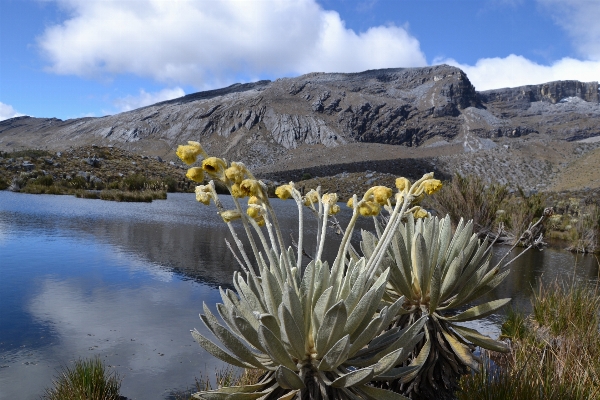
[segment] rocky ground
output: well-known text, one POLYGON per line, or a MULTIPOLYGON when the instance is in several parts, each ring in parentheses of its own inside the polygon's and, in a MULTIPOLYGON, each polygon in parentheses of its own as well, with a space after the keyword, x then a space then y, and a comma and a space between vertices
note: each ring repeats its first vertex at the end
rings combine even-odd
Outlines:
POLYGON ((28 150, 10 153, 0 153, 0 189, 21 190, 27 185, 52 186, 61 192, 67 193, 71 190, 85 189, 92 190, 117 189, 122 190, 134 190, 189 191, 193 186, 185 177, 185 168, 172 162, 166 162, 159 158, 136 155, 125 150, 114 147, 85 146, 56 152, 28 150))

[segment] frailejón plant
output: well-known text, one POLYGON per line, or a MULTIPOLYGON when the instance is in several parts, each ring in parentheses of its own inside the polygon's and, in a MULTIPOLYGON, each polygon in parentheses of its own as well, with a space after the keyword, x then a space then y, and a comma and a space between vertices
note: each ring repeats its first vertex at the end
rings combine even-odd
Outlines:
MULTIPOLYGON (((429 317, 424 327, 425 337, 418 345, 408 365, 420 365, 417 369, 395 381, 378 385, 408 395, 412 399, 452 399, 458 386, 457 380, 461 375, 478 369, 479 359, 473 355, 474 345, 488 349, 503 352, 509 350, 505 344, 481 334, 474 329, 460 325, 461 322, 476 320, 489 315, 508 303, 510 299, 493 300, 464 310, 465 306, 475 301, 499 285, 510 272, 499 265, 490 266, 491 246, 487 241, 481 241, 473 231, 473 221, 465 222, 461 219, 453 235, 449 215, 442 219, 433 217, 415 220, 409 213, 405 222, 398 226, 382 266, 391 270, 385 300, 391 303, 403 299, 400 316, 393 324, 400 330, 425 316, 429 317)), ((377 244, 382 240, 376 235, 363 230, 361 246, 365 257, 370 258, 377 250, 377 244)))
MULTIPOLYGON (((292 183, 279 187, 275 193, 282 199, 293 198, 298 205, 299 217, 298 252, 285 247, 275 214, 266 195, 266 188, 240 163, 228 164, 225 160, 208 156, 196 141, 178 148, 177 154, 186 163, 193 164, 198 156, 204 156, 202 167, 190 168, 187 177, 201 183, 205 174, 225 185, 230 190, 236 209, 225 210, 219 200, 212 182, 196 187, 196 199, 207 205, 212 200, 230 229, 240 254, 243 273, 236 273, 233 280, 236 291, 220 290, 223 303, 216 306, 223 323, 204 305, 203 322, 225 348, 220 347, 196 330, 191 333, 202 347, 217 358, 236 366, 261 369, 266 372, 256 385, 223 388, 196 393, 193 397, 208 399, 292 399, 401 399, 406 397, 368 384, 373 381, 390 381, 414 372, 420 365, 401 366, 417 343, 425 337, 421 332, 429 316, 418 317, 403 329, 387 329, 401 311, 405 299, 401 296, 385 305, 381 302, 388 284, 390 269, 381 267, 387 249, 402 218, 409 214, 424 216, 429 215, 418 207, 409 208, 412 198, 398 193, 387 225, 380 236, 380 245, 366 257, 357 257, 349 242, 358 216, 377 216, 382 206, 391 206, 392 189, 382 187, 371 188, 360 201, 355 195, 350 203, 353 214, 331 267, 322 259, 328 218, 339 211, 336 194, 320 194, 318 189, 301 196, 292 183), (318 220, 317 243, 314 258, 305 268, 302 263, 303 223, 303 206, 313 211, 318 220), (232 225, 233 221, 240 221, 253 251, 256 268, 247 254, 232 225), (241 207, 240 198, 249 197, 246 211, 241 207)), ((410 188, 420 194, 433 192, 442 184, 427 174, 410 188)))

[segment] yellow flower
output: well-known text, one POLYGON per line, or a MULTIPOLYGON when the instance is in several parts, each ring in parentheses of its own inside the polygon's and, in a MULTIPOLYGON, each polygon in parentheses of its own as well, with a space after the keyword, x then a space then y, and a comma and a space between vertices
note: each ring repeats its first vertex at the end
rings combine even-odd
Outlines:
POLYGON ((396 179, 395 184, 395 185, 399 191, 403 191, 407 190, 411 187, 411 183, 410 182, 407 178, 401 177, 400 177, 396 179))
POLYGON ((292 195, 293 188, 290 184, 286 184, 280 186, 276 188, 275 193, 277 197, 283 200, 285 200, 289 199, 292 195))
POLYGON ((306 206, 311 206, 309 205, 314 204, 318 203, 319 199, 318 194, 314 189, 312 189, 304 196, 304 200, 303 204, 306 206))
POLYGON ((212 192, 209 186, 207 185, 199 185, 201 186, 196 186, 195 190, 196 198, 197 201, 202 203, 205 205, 209 205, 210 201, 212 197, 212 192))
POLYGON ((232 162, 230 167, 225 170, 225 176, 230 180, 239 185, 244 179, 246 174, 246 170, 245 165, 234 162, 232 162))
POLYGON ((327 203, 331 206, 337 203, 338 197, 336 193, 327 193, 322 196, 322 201, 324 204, 327 203))
POLYGON ((350 198, 347 202, 347 204, 346 202, 347 207, 351 208, 355 207, 354 206, 353 198, 350 198))
POLYGON ((234 220, 240 219, 241 215, 239 211, 235 210, 227 210, 222 212, 221 211, 220 215, 224 221, 224 222, 228 223, 234 220))
POLYGON ((247 215, 254 219, 255 219, 261 215, 261 207, 257 205, 251 204, 250 203, 247 209, 247 215))
POLYGON ((381 205, 385 205, 391 197, 392 195, 392 189, 384 186, 374 186, 372 192, 374 200, 374 201, 381 205))
POLYGON ((256 218, 254 218, 254 219, 260 227, 264 226, 265 224, 265 220, 263 216, 261 215, 256 218))
POLYGON ((433 194, 438 191, 442 188, 442 183, 440 180, 434 179, 429 179, 427 180, 426 180, 420 185, 426 194, 430 195, 433 194))
POLYGON ((370 201, 364 201, 359 207, 359 213, 363 216, 375 216, 379 215, 380 211, 380 206, 378 203, 370 201))
POLYGON ((340 212, 340 206, 338 204, 334 204, 330 207, 329 211, 329 215, 334 215, 340 212))
POLYGON ((237 198, 241 198, 245 197, 238 184, 233 184, 230 190, 230 192, 232 196, 237 198))
POLYGON ((425 210, 420 207, 419 207, 413 211, 413 214, 415 218, 424 218, 429 216, 429 213, 425 210))
POLYGON ((202 148, 200 143, 192 141, 188 141, 188 145, 179 145, 176 153, 179 158, 185 163, 189 165, 194 163, 196 160, 198 155, 206 154, 202 148))
POLYGON ((240 190, 244 197, 255 196, 259 198, 263 197, 262 189, 260 184, 257 180, 251 179, 244 179, 239 186, 240 190))
POLYGON ((225 160, 215 157, 210 157, 203 160, 202 164, 202 168, 208 173, 214 176, 222 173, 226 166, 225 160))
POLYGON ((204 180, 204 172, 202 168, 198 167, 194 167, 187 170, 186 177, 196 182, 202 183, 204 180))
POLYGON ((258 205, 262 204, 262 200, 255 196, 251 196, 248 201, 248 205, 253 205, 251 204, 258 205))

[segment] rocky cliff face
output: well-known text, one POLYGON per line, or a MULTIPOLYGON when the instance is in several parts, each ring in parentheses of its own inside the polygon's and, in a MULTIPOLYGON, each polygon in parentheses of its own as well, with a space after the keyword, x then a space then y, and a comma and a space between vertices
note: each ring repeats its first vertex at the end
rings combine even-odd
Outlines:
POLYGON ((597 82, 564 81, 506 89, 477 92, 463 71, 446 65, 420 68, 374 70, 350 74, 311 73, 300 77, 233 85, 222 89, 197 93, 128 112, 105 117, 66 120, 20 117, 0 122, 0 151, 24 148, 45 148, 55 150, 91 144, 119 146, 138 153, 173 159, 175 146, 188 140, 200 140, 210 153, 245 162, 255 169, 266 173, 284 169, 296 170, 334 164, 343 165, 361 161, 462 154, 486 151, 498 146, 498 141, 536 138, 547 140, 572 141, 600 136, 600 108, 597 82))

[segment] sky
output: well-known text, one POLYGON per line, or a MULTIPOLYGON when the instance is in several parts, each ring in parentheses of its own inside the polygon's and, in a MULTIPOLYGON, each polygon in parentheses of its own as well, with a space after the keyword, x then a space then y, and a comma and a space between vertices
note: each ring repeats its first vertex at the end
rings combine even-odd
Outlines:
POLYGON ((297 76, 311 72, 355 72, 380 68, 419 67, 446 63, 463 69, 477 90, 519 86, 561 80, 600 81, 600 0, 0 0, 0 120, 25 115, 36 117, 67 119, 110 115, 200 91, 224 87, 234 83, 297 76))

